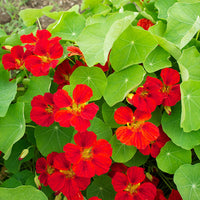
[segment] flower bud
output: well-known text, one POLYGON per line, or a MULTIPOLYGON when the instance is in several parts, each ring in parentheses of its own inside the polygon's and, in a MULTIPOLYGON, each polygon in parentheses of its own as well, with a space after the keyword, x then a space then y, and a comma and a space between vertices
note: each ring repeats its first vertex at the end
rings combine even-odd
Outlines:
POLYGON ((1 47, 3 48, 2 49, 9 51, 11 51, 12 46, 6 45, 1 47))
POLYGON ((38 176, 35 176, 34 179, 34 181, 38 189, 41 190, 41 184, 39 179, 38 176))
POLYGON ((169 106, 164 106, 164 108, 167 114, 170 115, 171 115, 171 107, 169 106))
POLYGON ((25 158, 28 154, 29 153, 29 149, 24 149, 20 155, 18 159, 20 161, 25 158))
POLYGON ((62 200, 62 193, 60 192, 59 194, 55 196, 55 200, 62 200))
POLYGON ((152 183, 153 179, 153 176, 149 173, 147 171, 146 176, 152 183))

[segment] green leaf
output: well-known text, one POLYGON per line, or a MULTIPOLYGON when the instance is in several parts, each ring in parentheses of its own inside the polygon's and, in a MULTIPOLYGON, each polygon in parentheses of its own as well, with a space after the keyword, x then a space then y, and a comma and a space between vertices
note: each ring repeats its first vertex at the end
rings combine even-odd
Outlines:
POLYGON ((5 153, 4 159, 5 158, 6 160, 9 156, 10 155, 13 144, 15 144, 18 140, 22 138, 25 132, 25 128, 24 109, 24 104, 22 103, 11 104, 6 115, 4 118, 0 118, 0 142, 0 147, 1 151, 5 153))
POLYGON ((16 188, 0 188, 0 200, 33 200, 48 200, 44 193, 34 187, 30 186, 20 186, 16 188))
POLYGON ((146 57, 146 58, 144 62, 144 67, 148 73, 151 73, 159 70, 164 68, 171 67, 171 62, 169 60, 170 54, 163 49, 162 47, 158 46, 146 57))
POLYGON ((196 47, 193 46, 193 47, 183 50, 183 52, 181 56, 178 61, 179 67, 181 72, 181 76, 183 81, 192 80, 200 80, 200 70, 199 66, 200 60, 200 54, 196 48, 196 47))
POLYGON ((109 106, 112 106, 121 101, 126 97, 128 93, 139 85, 142 81, 144 77, 145 73, 145 72, 142 66, 138 65, 133 65, 119 72, 115 72, 108 77, 108 81, 106 89, 105 88, 104 98, 106 102, 109 106))
POLYGON ((44 95, 44 93, 49 92, 51 81, 49 76, 33 77, 35 76, 31 77, 30 81, 28 85, 28 89, 27 90, 23 96, 18 97, 17 101, 20 102, 24 102, 25 104, 25 116, 26 122, 30 122, 30 112, 32 108, 31 106, 31 102, 34 96, 40 95, 44 95))
POLYGON ((99 4, 103 2, 103 0, 83 0, 81 6, 81 10, 83 10, 89 8, 93 8, 99 4))
POLYGON ((189 150, 193 148, 195 146, 200 144, 200 130, 196 131, 188 132, 184 132, 183 128, 180 127, 181 108, 181 106, 179 102, 176 106, 172 107, 172 111, 170 116, 166 113, 163 114, 162 121, 162 127, 164 131, 171 139, 175 144, 187 150, 189 150))
POLYGON ((177 186, 179 193, 180 193, 183 200, 199 200, 200 194, 200 181, 199 176, 200 178, 200 165, 199 163, 194 165, 187 164, 180 166, 180 168, 175 172, 174 177, 174 181, 177 186))
POLYGON ((52 6, 46 6, 41 9, 32 9, 34 8, 22 10, 19 12, 19 16, 22 18, 23 22, 25 25, 26 26, 30 26, 34 24, 37 20, 38 19, 44 15, 43 12, 43 11, 45 12, 49 11, 54 7, 52 6))
POLYGON ((131 1, 129 0, 113 0, 111 1, 113 5, 113 6, 117 8, 117 9, 129 3, 131 1))
POLYGON ((149 157, 149 155, 144 155, 138 151, 137 151, 133 157, 132 159, 125 163, 124 164, 129 167, 135 166, 139 166, 138 167, 146 163, 149 157))
POLYGON ((200 118, 200 100, 199 102, 200 96, 200 81, 196 81, 190 80, 182 83, 181 84, 181 97, 182 109, 181 122, 181 126, 185 132, 189 132, 193 130, 197 130, 200 129, 200 122, 199 124, 200 118))
POLYGON ((115 42, 112 48, 110 55, 110 61, 115 71, 119 71, 126 68, 131 65, 136 64, 143 62, 148 54, 157 46, 157 42, 154 39, 150 32, 144 30, 139 27, 137 27, 129 26, 120 36, 115 42))
POLYGON ((9 81, 9 72, 3 69, 1 70, 0 71, 0 117, 4 117, 6 114, 10 104, 14 99, 17 92, 17 83, 14 81, 9 81))
POLYGON ((92 101, 100 99, 102 96, 106 87, 107 83, 106 77, 104 73, 101 68, 95 67, 86 67, 80 66, 82 67, 78 67, 73 73, 70 78, 70 84, 74 87, 78 84, 85 84, 92 88, 93 94, 92 98, 90 100, 92 101))
POLYGON ((168 15, 167 12, 170 7, 175 3, 178 1, 176 0, 171 0, 165 1, 161 0, 157 0, 155 3, 155 5, 158 10, 158 17, 162 19, 167 19, 168 15))
POLYGON ((181 49, 190 41, 200 28, 200 20, 199 16, 200 10, 200 2, 198 3, 176 3, 171 7, 169 8, 168 13, 168 17, 167 21, 168 21, 166 33, 164 35, 165 38, 175 44, 181 49))
POLYGON ((103 200, 109 200, 114 199, 116 193, 113 188, 111 181, 111 178, 105 175, 101 175, 101 176, 95 178, 91 185, 87 188, 87 197, 88 199, 94 196, 98 196, 97 197, 102 199, 103 200))
POLYGON ((100 119, 96 117, 91 121, 91 125, 88 129, 88 131, 93 131, 97 136, 97 140, 101 139, 105 139, 105 140, 109 141, 112 136, 112 132, 111 128, 107 125, 100 119))
POLYGON ((117 124, 114 118, 114 114, 116 109, 122 106, 125 106, 125 104, 121 103, 121 102, 117 104, 112 107, 110 107, 105 101, 102 106, 102 112, 103 118, 106 124, 107 124, 112 128, 117 128, 121 126, 120 124, 117 124))
POLYGON ((76 41, 79 35, 82 31, 85 26, 85 19, 82 15, 78 14, 75 12, 66 12, 64 13, 63 13, 57 23, 53 26, 51 30, 50 30, 53 36, 58 36, 62 38, 63 40, 67 40, 76 41))
POLYGON ((196 146, 195 145, 194 150, 198 158, 199 160, 200 158, 200 145, 196 146))
POLYGON ((115 135, 111 137, 110 143, 111 145, 113 150, 112 154, 112 158, 115 162, 124 163, 130 160, 135 154, 137 150, 137 148, 133 146, 129 146, 122 143, 116 138, 116 135, 115 135))
POLYGON ((37 146, 39 150, 43 156, 47 156, 49 153, 54 152, 63 152, 63 146, 68 143, 70 143, 73 135, 74 130, 72 127, 68 128, 61 127, 56 123, 55 123, 48 127, 45 127, 37 126, 34 133, 35 135, 37 146))
POLYGON ((174 174, 177 169, 182 165, 184 164, 191 163, 191 151, 185 150, 180 147, 176 146, 175 144, 170 141, 165 144, 165 145, 161 150, 159 154, 156 159, 159 170, 160 169, 165 172, 170 174, 174 174))
POLYGON ((88 66, 92 66, 98 63, 104 64, 107 60, 109 52, 112 47, 114 42, 120 35, 131 23, 136 17, 138 13, 131 12, 125 11, 127 12, 113 14, 105 19, 103 23, 97 23, 86 26, 85 28, 80 35, 77 42, 80 48, 83 53, 88 66))

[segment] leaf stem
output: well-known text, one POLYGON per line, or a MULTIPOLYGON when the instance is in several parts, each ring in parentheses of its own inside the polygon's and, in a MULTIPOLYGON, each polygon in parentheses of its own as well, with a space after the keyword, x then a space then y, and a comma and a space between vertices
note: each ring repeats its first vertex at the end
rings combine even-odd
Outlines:
POLYGON ((26 127, 34 128, 36 127, 32 125, 28 125, 27 123, 26 127))

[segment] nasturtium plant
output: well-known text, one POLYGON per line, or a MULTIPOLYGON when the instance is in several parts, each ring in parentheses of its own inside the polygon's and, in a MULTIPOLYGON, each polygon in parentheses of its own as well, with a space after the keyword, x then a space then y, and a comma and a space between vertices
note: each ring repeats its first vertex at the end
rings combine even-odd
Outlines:
POLYGON ((65 11, 55 11, 52 5, 37 9, 28 9, 20 11, 19 15, 22 24, 20 30, 7 33, 0 28, 0 185, 0 200, 48 200, 117 200, 132 199, 149 200, 162 199, 199 200, 200 120, 200 72, 199 68, 200 54, 200 0, 82 0, 81 6, 77 5, 65 11), (40 22, 42 16, 55 20, 44 29, 40 22))

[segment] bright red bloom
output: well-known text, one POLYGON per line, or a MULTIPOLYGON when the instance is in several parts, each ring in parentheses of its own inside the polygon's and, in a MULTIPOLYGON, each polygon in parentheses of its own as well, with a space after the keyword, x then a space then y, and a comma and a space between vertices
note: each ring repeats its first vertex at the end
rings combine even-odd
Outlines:
POLYGON ((3 55, 2 60, 2 64, 3 64, 5 69, 7 70, 8 68, 8 71, 11 70, 19 69, 22 70, 25 68, 25 62, 24 62, 26 58, 32 54, 31 52, 27 50, 24 53, 24 50, 22 46, 17 45, 17 46, 12 47, 11 49, 11 53, 6 53, 8 54, 3 55))
POLYGON ((163 191, 161 189, 157 189, 157 191, 156 196, 154 200, 167 200, 164 195, 163 191))
POLYGON ((137 24, 137 26, 139 26, 146 30, 147 30, 152 26, 154 25, 153 21, 152 23, 151 20, 144 18, 143 18, 139 20, 137 24))
POLYGON ((90 120, 92 120, 95 116, 99 108, 96 104, 92 103, 87 104, 88 100, 89 101, 93 94, 92 89, 86 85, 82 84, 76 86, 73 92, 73 99, 69 96, 68 92, 64 90, 58 90, 54 95, 54 101, 56 105, 61 109, 55 113, 55 121, 59 122, 60 126, 67 127, 73 126, 76 130, 82 132, 86 130, 90 125, 90 120))
POLYGON ((31 102, 32 109, 30 115, 31 120, 35 122, 37 124, 41 126, 49 127, 50 125, 54 123, 54 116, 55 112, 59 109, 55 106, 53 99, 53 94, 49 93, 45 93, 44 96, 40 95, 34 97, 31 102))
POLYGON ((114 175, 116 174, 116 172, 126 173, 126 172, 128 168, 127 166, 122 163, 113 163, 111 166, 111 168, 109 172, 108 173, 108 174, 111 178, 115 176, 114 175))
POLYGON ((152 154, 150 155, 154 158, 156 158, 160 152, 161 148, 166 144, 166 142, 170 140, 168 136, 164 133, 161 126, 159 128, 159 132, 160 134, 156 141, 151 142, 145 149, 139 149, 139 150, 142 154, 147 155, 152 154))
POLYGON ((89 199, 87 200, 103 200, 97 197, 92 197, 89 199))
POLYGON ((172 191, 168 199, 169 200, 182 200, 182 198, 178 191, 174 189, 172 189, 172 191))
POLYGON ((163 85, 161 89, 161 91, 163 95, 163 100, 162 105, 167 106, 173 106, 181 99, 180 84, 176 84, 180 81, 180 77, 179 72, 171 68, 166 68, 161 70, 161 74, 160 75, 163 81, 163 85))
POLYGON ((45 30, 37 30, 36 35, 35 37, 33 34, 34 33, 31 33, 27 35, 22 35, 20 38, 21 42, 24 43, 28 43, 25 45, 26 49, 27 49, 31 51, 35 51, 34 50, 36 44, 39 40, 48 39, 51 37, 51 33, 47 30, 43 29, 45 30))
POLYGON ((38 178, 43 185, 46 186, 48 185, 48 182, 50 177, 56 170, 54 166, 54 160, 55 156, 59 153, 53 152, 49 154, 48 153, 47 159, 43 158, 43 157, 38 159, 36 163, 36 173, 40 174, 38 178))
POLYGON ((133 145, 139 149, 143 149, 147 147, 150 143, 150 142, 154 141, 158 138, 159 134, 159 129, 153 124, 149 122, 144 122, 152 117, 150 113, 145 113, 138 110, 137 110, 133 113, 132 109, 128 107, 119 107, 115 112, 114 117, 115 121, 119 124, 125 124, 128 126, 123 126, 118 128, 116 131, 116 135, 118 140, 127 145, 133 145))
POLYGON ((163 99, 163 96, 161 92, 160 91, 162 87, 162 83, 159 79, 147 76, 146 82, 145 82, 143 86, 137 88, 136 92, 130 99, 128 96, 127 100, 130 104, 134 105, 137 109, 142 111, 145 112, 151 113, 152 112, 156 109, 156 106, 161 104, 163 99))
POLYGON ((59 85, 58 88, 59 89, 63 89, 61 88, 65 85, 69 85, 70 83, 69 84, 69 79, 74 70, 80 66, 85 66, 85 64, 81 63, 83 62, 77 60, 75 66, 74 64, 72 68, 68 60, 64 60, 61 64, 59 64, 57 68, 53 77, 54 79, 53 81, 59 85))
POLYGON ((84 56, 82 52, 79 48, 79 47, 72 46, 68 46, 67 49, 67 51, 71 52, 69 54, 68 52, 68 57, 75 56, 73 55, 77 55, 81 56, 80 59, 82 59, 85 63, 85 59, 84 56))
POLYGON ((102 139, 97 140, 97 135, 93 132, 86 131, 81 133, 79 132, 74 136, 74 140, 76 144, 73 144, 69 143, 64 146, 65 155, 68 160, 73 163, 73 169, 75 173, 79 176, 84 177, 88 177, 88 178, 92 177, 96 174, 98 176, 108 172, 109 169, 112 162, 110 158, 112 154, 112 150, 111 146, 106 140, 102 139))
POLYGON ((117 193, 115 197, 115 200, 145 200, 154 200, 154 199, 156 195, 156 187, 151 183, 141 183, 143 182, 145 178, 144 169, 139 167, 137 167, 133 166, 135 167, 130 167, 127 171, 127 175, 123 174, 124 173, 117 172, 115 176, 113 177, 112 182, 114 189, 117 193))
POLYGON ((54 161, 54 165, 57 170, 57 171, 53 173, 50 177, 48 182, 50 187, 53 191, 57 191, 61 192, 66 196, 68 200, 84 200, 84 199, 80 191, 81 190, 85 190, 90 183, 90 179, 89 178, 79 177, 73 170, 71 164, 67 159, 66 161, 65 155, 64 153, 60 153, 55 157, 54 161))

